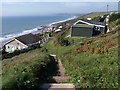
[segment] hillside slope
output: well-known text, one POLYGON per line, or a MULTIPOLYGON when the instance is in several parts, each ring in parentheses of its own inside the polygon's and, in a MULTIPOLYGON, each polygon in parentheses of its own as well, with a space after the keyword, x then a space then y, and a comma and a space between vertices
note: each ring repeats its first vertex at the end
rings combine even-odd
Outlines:
MULTIPOLYGON (((65 28, 60 32, 56 33, 52 33, 53 37, 50 38, 48 42, 44 43, 44 45, 40 48, 35 49, 8 59, 5 59, 2 61, 3 65, 2 64, 3 68, 2 74, 3 78, 2 77, 3 82, 2 83, 3 89, 5 89, 9 87, 11 90, 25 87, 24 89, 36 88, 41 83, 48 82, 50 81, 46 81, 47 77, 51 75, 55 72, 57 67, 55 63, 50 61, 51 60, 48 55, 51 54, 55 54, 60 58, 66 71, 65 74, 72 77, 71 78, 68 82, 69 83, 73 83, 76 87, 77 88, 118 88, 118 65, 119 67, 118 58, 118 51, 120 51, 119 45, 118 42, 118 38, 120 38, 120 34, 119 36, 120 31, 119 18, 116 19, 112 21, 110 21, 111 30, 112 31, 107 34, 101 35, 96 37, 88 38, 83 38, 77 37, 79 38, 73 38, 69 37, 70 35, 70 30, 69 28, 65 28)), ((97 15, 93 13, 88 15, 91 16, 94 14, 94 18, 97 15)), ((98 13, 97 16, 99 15, 98 13)))
POLYGON ((66 47, 67 46, 64 46, 56 45, 53 38, 50 39, 48 43, 46 43, 45 47, 48 51, 50 53, 57 54, 60 58, 66 70, 66 75, 68 75, 72 77, 70 81, 67 81, 73 83, 77 86, 75 87, 86 88, 88 87, 91 88, 95 87, 100 88, 117 88, 118 86, 118 36, 118 31, 115 32, 109 33, 109 34, 94 38, 88 40, 87 38, 85 39, 77 39, 76 41, 76 38, 70 39, 72 38, 68 39, 74 42, 74 43, 66 47))
MULTIPOLYGON (((120 52, 120 50, 118 47, 118 38, 120 38, 119 33, 120 33, 120 29, 119 27, 120 25, 117 25, 117 28, 115 25, 114 30, 112 30, 107 34, 106 34, 91 38, 73 38, 69 37, 69 33, 70 31, 66 29, 61 32, 57 33, 55 33, 54 38, 51 38, 48 43, 45 44, 44 48, 46 48, 48 53, 52 53, 58 55, 62 61, 63 64, 66 70, 66 75, 67 75, 71 76, 71 80, 67 82, 69 82, 74 83, 76 87, 85 88, 118 88, 118 49, 120 52), (70 44, 66 45, 65 41, 67 40, 70 44)), ((119 18, 115 20, 114 21, 114 22, 118 23, 119 19, 119 18)), ((111 26, 111 24, 113 21, 111 21, 110 24, 111 26)), ((112 19, 112 16, 111 17, 112 19)))

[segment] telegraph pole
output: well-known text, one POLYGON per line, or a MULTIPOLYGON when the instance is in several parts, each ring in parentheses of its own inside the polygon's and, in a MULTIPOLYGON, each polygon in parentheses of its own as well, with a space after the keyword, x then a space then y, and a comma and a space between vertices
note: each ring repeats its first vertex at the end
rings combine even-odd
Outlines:
POLYGON ((118 11, 120 14, 120 0, 118 3, 118 11))
POLYGON ((109 9, 109 5, 107 5, 107 13, 109 9))

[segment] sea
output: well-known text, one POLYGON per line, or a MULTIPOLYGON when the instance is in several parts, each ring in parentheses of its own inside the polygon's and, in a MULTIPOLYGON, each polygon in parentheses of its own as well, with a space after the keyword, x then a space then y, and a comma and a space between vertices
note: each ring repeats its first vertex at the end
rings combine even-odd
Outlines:
POLYGON ((55 14, 57 15, 53 15, 37 16, 3 16, 2 19, 2 35, 0 35, 0 42, 6 40, 7 40, 16 36, 17 36, 29 33, 36 31, 37 31, 36 27, 47 25, 50 25, 54 23, 55 25, 55 23, 67 20, 73 19, 77 17, 76 15, 60 14, 55 14))

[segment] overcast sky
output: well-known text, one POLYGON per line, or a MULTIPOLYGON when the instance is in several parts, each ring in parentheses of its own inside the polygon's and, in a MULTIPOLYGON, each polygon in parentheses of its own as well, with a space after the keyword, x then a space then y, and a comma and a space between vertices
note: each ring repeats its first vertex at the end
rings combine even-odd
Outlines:
MULTIPOLYGON (((109 9, 110 11, 114 11, 118 10, 118 0, 112 0, 108 2, 99 2, 96 0, 96 2, 92 0, 91 1, 89 0, 89 2, 86 0, 86 2, 82 2, 81 0, 75 0, 73 3, 72 0, 62 0, 58 2, 55 2, 55 0, 49 0, 49 2, 46 0, 44 0, 44 3, 43 0, 40 1, 36 0, 34 2, 30 0, 23 0, 25 1, 19 0, 21 1, 17 0, 4 0, 2 3, 2 7, 1 6, 0 4, 0 8, 2 8, 2 12, 1 10, 0 15, 1 16, 23 16, 27 15, 25 16, 32 15, 44 15, 60 13, 87 13, 92 12, 107 11, 107 5, 109 5, 109 9)), ((103 0, 98 0, 101 1, 103 0)))

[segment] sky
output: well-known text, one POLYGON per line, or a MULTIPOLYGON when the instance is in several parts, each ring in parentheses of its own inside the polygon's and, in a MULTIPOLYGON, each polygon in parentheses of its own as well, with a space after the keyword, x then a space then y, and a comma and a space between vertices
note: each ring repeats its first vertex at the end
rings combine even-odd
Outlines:
POLYGON ((49 3, 48 0, 43 0, 45 1, 41 0, 40 1, 38 0, 3 0, 3 2, 0 2, 0 4, 3 4, 1 5, 0 6, 0 16, 26 16, 31 15, 29 16, 38 15, 46 15, 50 14, 67 13, 73 14, 80 13, 78 14, 93 12, 107 11, 107 5, 109 5, 109 10, 112 11, 117 11, 118 9, 118 0, 107 0, 104 2, 99 2, 103 0, 85 0, 84 2, 81 0, 75 0, 73 3, 72 0, 62 0, 58 1, 53 0, 49 0, 49 3))
MULTIPOLYGON (((73 2, 73 0, 0 0, 3 2, 73 2)), ((74 2, 118 2, 120 0, 74 0, 74 2)))

